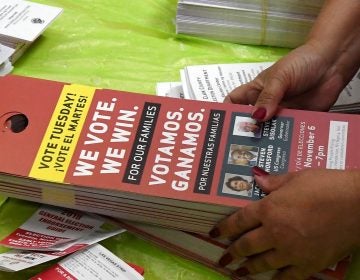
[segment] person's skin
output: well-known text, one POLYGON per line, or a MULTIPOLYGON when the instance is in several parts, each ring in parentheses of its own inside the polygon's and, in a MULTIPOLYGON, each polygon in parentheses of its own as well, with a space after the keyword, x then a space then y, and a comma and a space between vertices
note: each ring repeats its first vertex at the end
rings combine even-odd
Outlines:
MULTIPOLYGON (((269 175, 261 169, 254 167, 255 180, 268 195, 260 201, 253 202, 222 221, 209 233, 211 237, 229 238, 234 241, 219 261, 220 265, 224 266, 245 256, 248 260, 236 271, 240 275, 252 274, 279 269, 273 279, 304 280, 312 274, 328 267, 360 246, 360 170, 341 171, 314 169, 292 172, 282 175, 269 175)), ((293 51, 263 72, 252 82, 234 90, 224 102, 253 104, 253 118, 259 121, 270 120, 281 106, 292 108, 327 111, 336 100, 340 92, 356 72, 360 65, 360 0, 327 0, 324 5, 306 43, 293 51)))
POLYGON ((219 223, 211 232, 209 236, 228 238, 236 241, 227 249, 219 263, 224 266, 244 257, 249 257, 237 272, 243 276, 249 273, 254 274, 270 270, 281 269, 273 279, 292 279, 290 280, 306 279, 312 274, 334 264, 360 246, 360 201, 359 172, 315 169, 293 172, 282 175, 268 175, 262 170, 255 166, 254 171, 256 181, 269 195, 259 201, 253 202, 219 223))
POLYGON ((276 112, 279 105, 292 108, 326 111, 335 102, 340 92, 355 74, 359 67, 360 63, 360 1, 356 0, 327 0, 317 19, 306 43, 292 51, 272 66, 261 73, 251 82, 237 88, 226 97, 224 102, 247 104, 253 104, 253 118, 260 121, 269 120, 276 112))

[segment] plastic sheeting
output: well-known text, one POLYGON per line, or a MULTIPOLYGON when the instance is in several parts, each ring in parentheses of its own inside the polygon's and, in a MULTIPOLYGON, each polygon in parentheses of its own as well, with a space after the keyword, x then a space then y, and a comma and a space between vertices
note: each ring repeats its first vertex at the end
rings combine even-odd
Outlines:
POLYGON ((155 82, 179 80, 179 69, 191 64, 225 63, 230 62, 275 60, 288 50, 262 47, 251 47, 219 42, 176 35, 174 23, 176 11, 176 0, 96 0, 92 1, 84 0, 57 0, 49 1, 44 0, 40 2, 64 8, 63 14, 54 22, 16 65, 14 73, 23 75, 40 77, 69 82, 74 82, 107 88, 150 93, 155 93, 155 82))
MULTIPOLYGON (((288 49, 239 45, 208 40, 187 36, 179 36, 175 34, 174 22, 177 0, 37 0, 37 2, 62 7, 64 12, 15 64, 14 74, 43 78, 67 82, 86 84, 99 87, 155 94, 155 83, 162 81, 176 81, 180 79, 179 70, 185 66, 196 64, 225 63, 256 61, 273 61, 287 53, 288 49)), ((220 280, 225 278, 201 265, 176 256, 165 251, 128 233, 101 242, 106 247, 125 260, 145 267, 145 279, 150 280, 160 279, 175 280, 220 280)), ((0 209, 0 238, 11 232, 28 218, 36 208, 37 204, 10 199, 0 209)), ((50 265, 45 264, 22 272, 12 273, 0 272, 0 280, 27 279, 50 265)), ((360 279, 354 271, 349 279, 360 279)), ((6 250, 0 246, 0 252, 6 250)))

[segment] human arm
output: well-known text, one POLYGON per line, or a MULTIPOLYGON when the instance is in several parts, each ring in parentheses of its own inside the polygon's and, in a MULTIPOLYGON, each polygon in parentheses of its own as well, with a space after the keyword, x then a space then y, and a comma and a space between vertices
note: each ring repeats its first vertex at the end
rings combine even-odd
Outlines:
POLYGON ((356 248, 360 247, 360 171, 348 171, 311 169, 279 175, 268 175, 254 167, 255 179, 264 191, 270 193, 266 197, 259 201, 251 203, 222 221, 211 231, 211 235, 235 240, 225 253, 220 263, 226 266, 231 259, 235 261, 244 257, 248 258, 239 271, 247 271, 253 274, 271 270, 280 269, 274 279, 306 279, 312 274, 332 265, 342 258, 349 255, 356 248))
POLYGON ((324 5, 311 31, 305 44, 295 49, 281 59, 272 66, 261 73, 251 82, 235 89, 225 98, 225 102, 255 105, 253 109, 253 118, 262 121, 270 119, 276 112, 279 106, 293 108, 326 111, 333 105, 341 91, 355 74, 360 65, 360 1, 356 0, 341 1, 337 0, 326 0, 324 5))

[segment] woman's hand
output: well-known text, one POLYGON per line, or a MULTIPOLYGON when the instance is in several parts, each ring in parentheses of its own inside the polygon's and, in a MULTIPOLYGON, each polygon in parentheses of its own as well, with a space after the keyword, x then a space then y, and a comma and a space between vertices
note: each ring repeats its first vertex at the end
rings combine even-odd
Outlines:
POLYGON ((242 276, 247 273, 254 274, 271 270, 280 270, 273 279, 306 279, 312 274, 326 268, 351 253, 352 250, 360 244, 360 175, 359 171, 343 171, 312 169, 289 173, 282 175, 269 175, 261 169, 254 167, 255 179, 264 191, 270 193, 266 197, 259 201, 251 203, 222 221, 210 232, 210 236, 228 238, 234 241, 219 262, 223 266, 246 257, 247 259, 237 271, 242 276))
POLYGON ((360 45, 360 26, 359 22, 360 12, 360 1, 356 0, 341 1, 337 0, 325 0, 324 5, 316 20, 305 44, 294 50, 259 75, 255 80, 236 89, 224 100, 228 102, 254 105, 253 118, 259 121, 265 121, 274 116, 279 106, 302 109, 325 111, 333 105, 341 91, 348 83, 358 70, 360 63, 359 49, 360 45))
POLYGON ((323 55, 320 47, 316 44, 310 42, 294 50, 267 69, 262 72, 252 81, 235 89, 225 98, 225 102, 255 105, 254 110, 253 117, 259 121, 267 120, 275 114, 278 106, 290 108, 314 110, 319 111, 327 111, 336 101, 339 94, 351 79, 357 70, 357 66, 352 69, 344 71, 342 65, 332 65, 323 55))

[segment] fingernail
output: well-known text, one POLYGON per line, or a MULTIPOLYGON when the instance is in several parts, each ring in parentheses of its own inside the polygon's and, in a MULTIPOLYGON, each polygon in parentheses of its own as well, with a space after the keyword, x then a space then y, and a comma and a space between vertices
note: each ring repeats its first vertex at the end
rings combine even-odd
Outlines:
POLYGON ((245 267, 241 267, 235 271, 236 276, 242 277, 248 275, 250 273, 248 269, 245 267))
POLYGON ((228 96, 226 96, 223 101, 225 103, 234 103, 230 100, 232 99, 228 96))
POLYGON ((209 232, 209 236, 212 238, 216 238, 220 236, 220 230, 216 227, 215 227, 209 232))
POLYGON ((226 254, 222 256, 218 263, 220 263, 218 264, 222 267, 224 267, 231 263, 233 259, 232 255, 230 253, 226 253, 226 254))
POLYGON ((261 121, 265 118, 267 112, 265 108, 261 107, 259 109, 258 107, 252 115, 252 118, 256 120, 261 121))
POLYGON ((269 175, 269 173, 262 169, 256 166, 255 165, 252 169, 253 174, 259 176, 264 176, 269 175))

